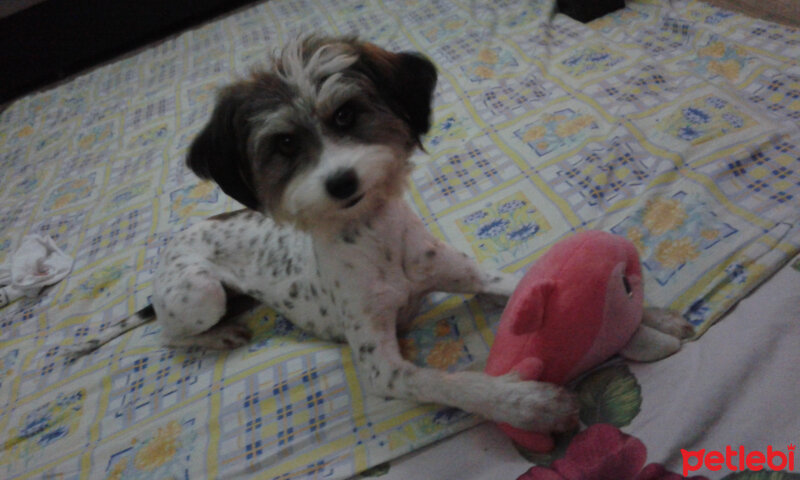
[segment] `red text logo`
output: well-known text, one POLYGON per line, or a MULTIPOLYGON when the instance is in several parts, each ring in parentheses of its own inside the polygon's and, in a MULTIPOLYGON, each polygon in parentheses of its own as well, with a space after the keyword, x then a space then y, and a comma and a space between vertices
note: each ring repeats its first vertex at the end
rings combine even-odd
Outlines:
POLYGON ((794 461, 795 445, 789 444, 785 453, 775 449, 770 445, 765 453, 758 451, 745 452, 744 447, 740 445, 736 451, 730 446, 726 446, 725 452, 700 450, 692 452, 681 448, 683 471, 683 476, 687 476, 689 472, 697 471, 703 466, 712 471, 718 471, 725 467, 732 471, 742 471, 746 470, 759 471, 765 468, 772 470, 794 469, 794 461))

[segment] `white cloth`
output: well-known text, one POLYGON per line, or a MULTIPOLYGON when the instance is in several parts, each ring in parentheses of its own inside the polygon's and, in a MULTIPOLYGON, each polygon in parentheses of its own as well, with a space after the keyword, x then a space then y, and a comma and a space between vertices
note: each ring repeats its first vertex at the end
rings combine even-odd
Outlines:
POLYGON ((73 259, 62 251, 55 243, 51 237, 34 234, 24 236, 15 254, 0 267, 0 308, 23 296, 36 297, 44 287, 57 283, 67 276, 72 269, 73 259))

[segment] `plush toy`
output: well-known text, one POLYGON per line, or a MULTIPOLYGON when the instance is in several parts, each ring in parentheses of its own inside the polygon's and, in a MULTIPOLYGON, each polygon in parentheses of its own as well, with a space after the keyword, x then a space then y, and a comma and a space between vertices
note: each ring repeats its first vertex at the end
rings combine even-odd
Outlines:
MULTIPOLYGON (((511 297, 503 313, 485 371, 494 377, 515 371, 523 379, 565 384, 580 374, 610 358, 627 344, 640 324, 643 310, 643 292, 640 261, 634 245, 625 238, 600 231, 587 231, 558 242, 528 270, 511 297)), ((499 427, 519 444, 534 452, 546 452, 553 448, 554 443, 550 435, 520 430, 504 423, 499 427)))

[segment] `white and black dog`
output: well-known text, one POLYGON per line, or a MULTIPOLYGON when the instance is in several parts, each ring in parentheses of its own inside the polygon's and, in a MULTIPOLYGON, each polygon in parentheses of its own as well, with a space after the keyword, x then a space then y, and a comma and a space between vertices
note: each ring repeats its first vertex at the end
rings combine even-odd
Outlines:
POLYGON ((250 332, 243 326, 219 321, 230 313, 231 297, 246 295, 277 309, 292 322, 322 338, 349 343, 365 385, 374 394, 454 406, 516 427, 546 431, 561 431, 576 425, 577 406, 573 396, 558 386, 522 380, 512 374, 496 378, 474 371, 451 373, 412 364, 401 356, 396 331, 412 318, 422 297, 433 291, 511 295, 517 280, 508 274, 483 271, 475 261, 433 237, 403 198, 411 166, 409 158, 430 126, 431 101, 438 74, 430 61, 415 53, 391 53, 355 39, 307 38, 291 42, 274 56, 272 68, 223 89, 210 120, 191 145, 186 163, 201 178, 211 179, 248 209, 207 219, 174 236, 161 259, 154 282, 152 307, 110 328, 73 352, 86 353, 156 315, 167 344, 230 348, 249 342, 250 332))

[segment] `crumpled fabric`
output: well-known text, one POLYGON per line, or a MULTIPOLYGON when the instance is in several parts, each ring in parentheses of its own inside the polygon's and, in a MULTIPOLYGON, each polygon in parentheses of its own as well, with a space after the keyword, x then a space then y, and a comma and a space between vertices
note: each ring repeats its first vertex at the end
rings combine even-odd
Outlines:
POLYGON ((37 297, 45 287, 52 285, 61 281, 70 273, 73 265, 73 259, 62 251, 55 243, 51 237, 37 234, 32 234, 24 236, 16 252, 0 268, 0 308, 4 307, 23 296, 31 298, 37 297))

